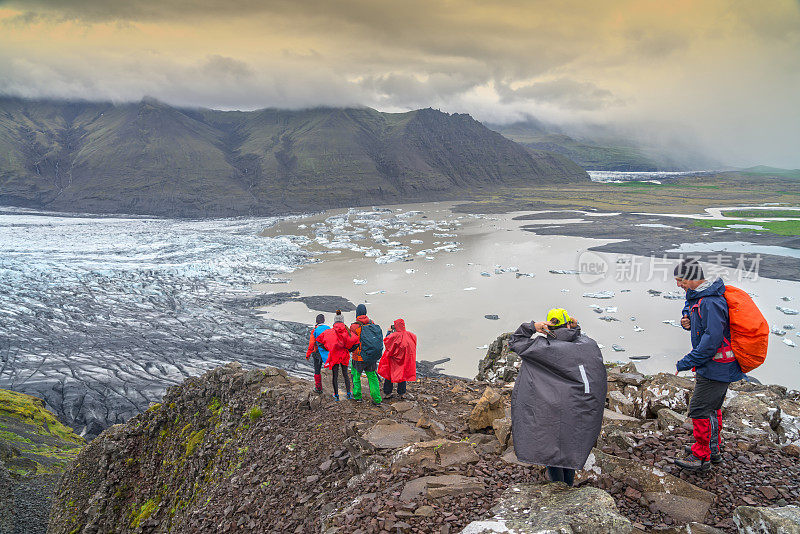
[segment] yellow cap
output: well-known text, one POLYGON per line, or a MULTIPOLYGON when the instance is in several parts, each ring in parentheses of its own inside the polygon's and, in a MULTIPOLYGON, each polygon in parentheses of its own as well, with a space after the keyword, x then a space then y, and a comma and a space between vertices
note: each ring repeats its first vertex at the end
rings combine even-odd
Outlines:
POLYGON ((571 321, 570 317, 566 310, 562 308, 553 308, 548 312, 546 321, 556 326, 560 326, 565 324, 571 321))

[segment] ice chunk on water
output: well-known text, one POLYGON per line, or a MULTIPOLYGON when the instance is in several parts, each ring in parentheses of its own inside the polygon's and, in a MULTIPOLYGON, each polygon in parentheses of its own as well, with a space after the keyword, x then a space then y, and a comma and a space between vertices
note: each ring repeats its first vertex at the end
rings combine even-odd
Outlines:
POLYGON ((387 292, 384 290, 375 290, 377 291, 365 292, 365 295, 373 295, 380 294, 384 294, 387 292))
POLYGON ((432 294, 425 294, 424 297, 426 298, 430 298, 434 295, 432 294))
POLYGON ((417 239, 413 239, 409 242, 412 244, 422 244, 425 242, 422 240, 417 239))
POLYGON ((637 332, 642 332, 645 330, 637 325, 634 325, 634 331, 637 332))
POLYGON ((365 285, 367 282, 367 280, 361 279, 353 279, 354 286, 355 285, 365 285))
POLYGON ((599 319, 608 322, 618 321, 620 320, 615 317, 611 316, 600 316, 599 319))
POLYGON ((408 274, 412 274, 416 272, 416 269, 410 268, 408 269, 407 269, 404 271, 408 274))
POLYGON ((677 321, 673 319, 668 319, 670 320, 663 320, 662 323, 670 325, 676 327, 681 327, 681 326, 677 321))
POLYGON ((582 297, 588 298, 605 299, 609 299, 614 297, 615 295, 614 291, 608 290, 597 292, 591 292, 583 293, 582 297))
POLYGON ((472 291, 478 289, 475 287, 468 287, 463 289, 465 290, 463 291, 472 291))
POLYGON ((526 273, 516 272, 515 274, 516 278, 525 277, 535 277, 535 274, 531 273, 526 273))
POLYGON ((794 298, 791 296, 783 296, 780 298, 784 301, 788 302, 792 300, 794 298))
POLYGON ((605 310, 606 313, 615 313, 618 311, 618 307, 614 306, 615 307, 606 307, 605 310))
POLYGON ((775 334, 776 335, 782 336, 786 334, 786 331, 779 328, 780 327, 774 326, 771 329, 771 333, 775 334))
POLYGON ((792 340, 788 338, 783 338, 782 342, 790 347, 796 347, 796 343, 792 340))
POLYGON ((624 352, 625 350, 623 347, 617 344, 613 344, 612 347, 613 350, 619 352, 624 352))
POLYGON ((488 272, 484 272, 486 271, 482 272, 481 271, 480 275, 485 277, 489 277, 492 275, 488 272))
POLYGON ((580 271, 575 270, 561 269, 549 269, 548 272, 553 274, 557 274, 574 275, 581 274, 580 271))
POLYGON ((776 306, 776 309, 787 315, 796 315, 800 314, 799 310, 778 306, 776 306))
POLYGON ((664 299, 673 300, 685 300, 685 294, 682 294, 674 292, 670 292, 661 295, 664 299))

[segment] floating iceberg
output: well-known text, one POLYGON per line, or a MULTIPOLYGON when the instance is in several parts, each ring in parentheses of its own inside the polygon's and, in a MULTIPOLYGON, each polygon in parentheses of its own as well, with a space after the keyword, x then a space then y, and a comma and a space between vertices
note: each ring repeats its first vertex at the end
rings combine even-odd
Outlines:
POLYGON ((406 274, 412 274, 418 271, 415 270, 417 269, 410 268, 405 270, 406 274))
POLYGON ((680 324, 675 320, 674 319, 671 319, 667 320, 663 320, 662 323, 670 325, 674 327, 677 327, 682 328, 680 324))
POLYGON ((355 285, 363 285, 367 284, 367 280, 359 279, 353 279, 354 286, 355 285))
POLYGON ((575 275, 581 274, 580 271, 575 270, 555 269, 549 269, 548 272, 554 274, 575 275))
POLYGON ((783 343, 790 347, 796 347, 796 343, 790 339, 788 338, 783 338, 783 343))
POLYGON ((786 333, 786 331, 781 329, 776 326, 773 326, 771 329, 771 333, 780 336, 784 336, 786 333))
POLYGON ((475 287, 468 287, 463 289, 465 290, 463 291, 472 291, 478 289, 475 287))
POLYGON ((792 300, 794 298, 791 296, 783 296, 782 295, 781 300, 788 302, 792 300))
POLYGON ((634 331, 637 332, 642 332, 645 330, 637 325, 634 325, 634 331))
POLYGON ((796 315, 800 314, 799 310, 778 306, 776 306, 776 309, 787 315, 796 315))
POLYGON ((535 274, 531 273, 524 273, 516 272, 515 275, 516 278, 525 277, 535 277, 535 274))
POLYGON ((671 300, 685 300, 685 294, 682 294, 670 292, 661 295, 663 298, 671 300))
POLYGON ((591 292, 583 293, 582 297, 586 298, 607 299, 613 298, 615 295, 614 291, 606 290, 599 292, 591 292))
POLYGON ((615 317, 605 315, 607 316, 600 316, 599 319, 608 322, 618 321, 620 320, 615 317))
POLYGON ((612 347, 613 350, 619 352, 624 352, 625 350, 624 348, 617 344, 613 344, 612 347))
POLYGON ((384 290, 375 290, 377 291, 365 292, 365 296, 366 295, 384 294, 387 292, 384 290))
POLYGON ((484 272, 486 271, 482 272, 481 271, 480 275, 485 277, 489 277, 492 275, 488 272, 484 272))

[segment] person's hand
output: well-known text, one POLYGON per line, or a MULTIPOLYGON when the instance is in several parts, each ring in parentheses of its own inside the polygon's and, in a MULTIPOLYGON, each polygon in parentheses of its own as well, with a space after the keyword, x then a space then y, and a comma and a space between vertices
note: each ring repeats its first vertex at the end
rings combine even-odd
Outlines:
POLYGON ((534 322, 534 327, 536 331, 536 332, 548 335, 551 333, 549 326, 551 326, 549 322, 534 322))
POLYGON ((690 318, 687 316, 683 316, 680 321, 680 325, 685 329, 689 329, 691 326, 690 318))

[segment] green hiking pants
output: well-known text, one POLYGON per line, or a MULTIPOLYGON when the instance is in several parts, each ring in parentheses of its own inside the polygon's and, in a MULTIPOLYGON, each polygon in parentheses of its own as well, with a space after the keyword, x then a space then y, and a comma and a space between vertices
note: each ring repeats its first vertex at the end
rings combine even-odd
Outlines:
POLYGON ((379 404, 382 400, 380 390, 380 385, 376 370, 376 363, 366 364, 361 361, 351 361, 351 367, 353 382, 353 397, 358 400, 362 399, 361 375, 363 371, 366 374, 369 386, 370 394, 372 401, 379 404))

